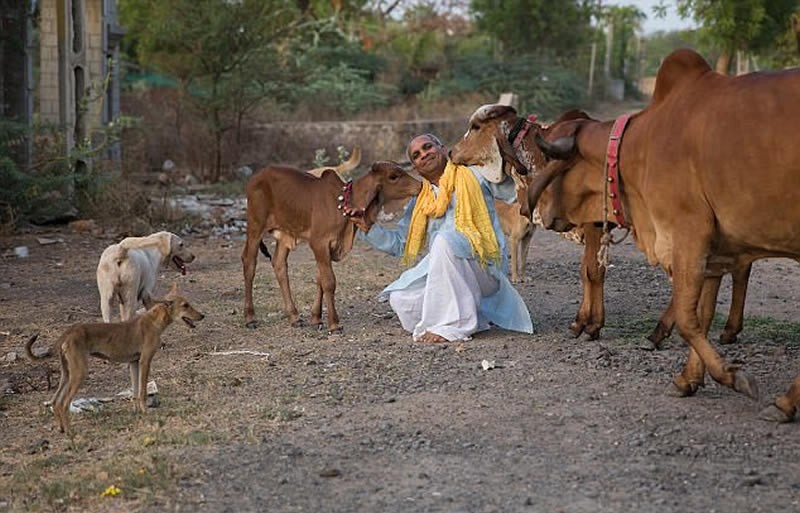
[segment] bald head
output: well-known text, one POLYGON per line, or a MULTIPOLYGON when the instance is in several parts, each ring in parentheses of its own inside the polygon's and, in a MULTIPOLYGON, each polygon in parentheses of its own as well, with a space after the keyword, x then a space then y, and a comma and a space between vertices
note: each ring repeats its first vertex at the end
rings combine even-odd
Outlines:
POLYGON ((445 147, 441 141, 438 137, 431 133, 423 133, 425 134, 420 134, 411 139, 407 147, 407 155, 409 158, 409 160, 412 160, 411 149, 412 145, 419 140, 423 139, 429 141, 435 145, 441 147, 445 147))
POLYGON ((414 168, 422 177, 435 184, 438 184, 438 180, 444 171, 447 164, 447 149, 437 137, 429 133, 416 136, 410 142, 407 148, 407 153, 414 168))

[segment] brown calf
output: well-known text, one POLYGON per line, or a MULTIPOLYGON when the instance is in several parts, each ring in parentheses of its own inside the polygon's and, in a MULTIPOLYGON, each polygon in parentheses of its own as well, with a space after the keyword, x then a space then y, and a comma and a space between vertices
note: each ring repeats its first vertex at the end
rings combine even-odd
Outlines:
POLYGON ((287 262, 289 252, 295 248, 298 240, 308 241, 317 263, 317 293, 311 310, 311 324, 321 325, 323 295, 326 300, 328 328, 331 332, 340 330, 339 320, 335 307, 335 277, 331 262, 341 260, 351 250, 358 226, 344 212, 348 212, 363 230, 368 230, 385 201, 409 198, 419 193, 422 184, 392 161, 380 161, 373 164, 368 172, 351 182, 349 191, 342 190, 346 185, 333 170, 325 172, 318 178, 292 167, 280 166, 269 166, 251 177, 247 184, 247 220, 246 243, 242 253, 242 259, 245 287, 245 321, 248 327, 255 328, 252 288, 259 247, 271 261, 281 291, 285 313, 293 326, 300 325, 300 318, 289 286, 287 262), (268 232, 276 239, 275 257, 271 258, 261 238, 268 232))

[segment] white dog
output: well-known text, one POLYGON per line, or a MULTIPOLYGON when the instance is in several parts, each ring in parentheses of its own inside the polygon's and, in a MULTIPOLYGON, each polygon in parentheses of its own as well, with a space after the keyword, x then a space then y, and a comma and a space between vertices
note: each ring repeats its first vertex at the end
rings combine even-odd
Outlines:
POLYGON ((171 261, 182 274, 186 273, 185 263, 193 262, 195 256, 184 247, 184 243, 180 237, 170 232, 163 231, 144 237, 130 237, 108 247, 102 253, 97 269, 97 283, 100 296, 100 306, 104 322, 110 322, 113 298, 119 299, 121 321, 132 320, 140 300, 148 309, 153 303, 152 295, 160 266, 167 266, 171 261))

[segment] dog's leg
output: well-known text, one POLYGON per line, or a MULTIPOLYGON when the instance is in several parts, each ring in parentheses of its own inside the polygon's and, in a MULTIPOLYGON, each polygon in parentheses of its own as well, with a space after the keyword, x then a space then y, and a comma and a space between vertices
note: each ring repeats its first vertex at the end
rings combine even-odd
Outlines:
MULTIPOLYGON (((139 377, 140 375, 140 365, 139 361, 134 361, 129 363, 129 373, 131 382, 132 392, 132 398, 134 399, 138 397, 140 381, 139 377)), ((145 384, 145 390, 146 388, 146 382, 145 384)))
POLYGON ((69 369, 66 387, 65 391, 60 402, 61 414, 61 428, 64 433, 70 434, 70 405, 86 375, 88 366, 88 355, 81 352, 76 344, 65 344, 63 352, 64 360, 69 369))
POLYGON ((274 272, 281 291, 284 307, 284 311, 288 318, 289 322, 292 326, 296 326, 300 325, 300 317, 295 303, 292 296, 288 275, 288 256, 290 252, 290 248, 285 244, 278 240, 276 246, 276 250, 272 262, 274 272))
POLYGON ((336 280, 331 261, 330 250, 326 245, 322 247, 312 247, 317 263, 318 271, 317 280, 318 286, 322 291, 322 295, 325 296, 325 302, 327 309, 328 328, 330 332, 340 332, 342 328, 339 323, 339 318, 335 306, 335 294, 336 280))
POLYGON ((127 287, 120 295, 120 315, 122 321, 132 320, 135 315, 138 304, 138 298, 137 291, 131 287, 127 287))
POLYGON ((149 310, 152 306, 154 306, 156 302, 155 301, 152 297, 150 293, 146 292, 143 292, 140 299, 145 308, 149 310))
MULTIPOLYGON (((138 302, 137 291, 131 287, 127 287, 125 291, 120 294, 120 316, 123 322, 134 318, 138 302)), ((133 362, 129 364, 129 372, 133 397, 136 397, 136 390, 138 379, 138 362, 133 362)))
MULTIPOLYGON (((155 352, 144 348, 137 365, 139 370, 138 379, 138 391, 134 396, 138 409, 141 413, 145 413, 147 410, 146 397, 147 399, 147 383, 151 362, 155 352)), ((155 340, 156 347, 159 342, 155 340)))
POLYGON ((51 405, 54 415, 59 426, 60 432, 64 433, 64 413, 62 405, 63 397, 67 390, 67 385, 69 381, 69 367, 62 352, 59 356, 61 370, 59 383, 51 401, 51 405))
POLYGON ((113 288, 106 283, 101 284, 101 280, 98 280, 98 287, 100 298, 100 307, 103 320, 105 323, 111 322, 112 310, 112 302, 114 293, 113 288))
POLYGON ((510 264, 511 270, 511 279, 512 283, 518 283, 520 279, 518 273, 519 251, 519 245, 520 241, 516 233, 512 233, 509 237, 510 247, 510 254, 511 260, 510 264))
POLYGON ((535 225, 529 222, 525 235, 521 238, 520 244, 519 273, 523 280, 526 280, 525 269, 526 269, 528 256, 531 243, 535 229, 535 225))

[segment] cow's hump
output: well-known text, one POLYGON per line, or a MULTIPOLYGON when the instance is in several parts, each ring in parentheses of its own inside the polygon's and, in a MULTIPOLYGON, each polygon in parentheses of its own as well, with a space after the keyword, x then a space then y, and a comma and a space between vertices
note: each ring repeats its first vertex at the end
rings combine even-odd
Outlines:
POLYGON ((691 49, 678 49, 671 53, 662 63, 657 74, 655 87, 652 102, 659 102, 666 98, 671 92, 685 82, 696 80, 700 76, 712 70, 703 57, 691 49))

